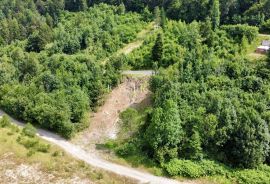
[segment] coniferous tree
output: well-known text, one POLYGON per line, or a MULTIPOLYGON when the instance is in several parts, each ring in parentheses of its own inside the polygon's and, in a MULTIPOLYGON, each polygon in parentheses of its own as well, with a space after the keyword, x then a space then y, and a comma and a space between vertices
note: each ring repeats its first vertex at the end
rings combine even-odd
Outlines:
POLYGON ((65 0, 65 9, 72 11, 82 11, 86 9, 87 7, 87 5, 86 0, 65 0))
POLYGON ((241 45, 241 49, 242 53, 246 53, 247 52, 247 48, 249 43, 248 44, 248 40, 246 36, 245 35, 242 39, 241 45))
POLYGON ((165 29, 166 25, 166 14, 164 9, 162 6, 161 12, 160 21, 160 26, 163 28, 161 29, 165 29))
POLYGON ((220 23, 220 4, 219 0, 213 0, 213 3, 211 9, 211 16, 213 27, 214 31, 215 30, 219 27, 220 23))
POLYGON ((158 34, 155 44, 152 50, 152 58, 154 62, 158 62, 159 66, 161 66, 161 63, 163 55, 163 37, 161 33, 159 34, 158 34))
POLYGON ((155 7, 154 12, 155 23, 158 25, 162 24, 161 23, 161 16, 160 18, 161 13, 159 7, 155 7))

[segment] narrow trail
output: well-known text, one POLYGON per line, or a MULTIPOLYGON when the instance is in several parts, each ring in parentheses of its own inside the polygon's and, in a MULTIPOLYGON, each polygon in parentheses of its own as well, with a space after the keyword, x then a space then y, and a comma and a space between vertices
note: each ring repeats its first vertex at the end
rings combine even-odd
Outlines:
POLYGON ((150 34, 158 30, 156 29, 155 31, 155 23, 153 22, 151 22, 147 27, 140 32, 138 33, 137 37, 133 42, 129 43, 123 47, 123 48, 119 50, 114 54, 110 57, 107 58, 100 63, 105 64, 110 60, 111 57, 116 57, 121 55, 122 54, 126 55, 130 53, 141 46, 142 46, 143 43, 146 37, 150 34))

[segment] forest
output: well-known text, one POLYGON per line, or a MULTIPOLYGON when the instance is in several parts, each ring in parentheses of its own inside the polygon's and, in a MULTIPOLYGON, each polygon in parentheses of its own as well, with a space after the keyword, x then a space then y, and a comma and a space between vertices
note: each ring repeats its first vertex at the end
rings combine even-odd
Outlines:
POLYGON ((135 70, 148 69, 154 70, 155 74, 150 81, 150 89, 152 93, 152 106, 144 110, 141 118, 136 110, 124 112, 129 114, 125 116, 129 123, 138 124, 138 130, 131 136, 113 143, 113 149, 120 157, 143 156, 165 171, 168 175, 194 178, 217 175, 229 178, 234 177, 238 178, 237 183, 268 183, 270 178, 270 113, 269 109, 270 95, 270 51, 266 56, 253 62, 247 55, 249 46, 255 42, 260 34, 270 34, 270 0, 148 0, 32 0, 1 0, 0 8, 0 107, 17 118, 56 132, 66 138, 70 138, 79 131, 87 127, 86 118, 89 111, 93 111, 102 103, 104 95, 120 83, 121 71, 126 68, 135 70), (127 55, 110 57, 126 44, 136 39, 136 35, 152 21, 160 28, 144 40, 143 45, 127 55), (107 63, 106 58, 110 58, 107 63))
POLYGON ((49 1, 2 1, 0 5, 1 9, 1 29, 0 33, 1 37, 0 64, 0 106, 6 111, 18 118, 26 121, 34 123, 42 127, 55 131, 68 138, 78 130, 86 126, 83 120, 88 111, 95 108, 101 101, 102 95, 111 88, 118 84, 120 76, 120 68, 119 64, 115 62, 103 63, 103 59, 115 52, 125 44, 134 39, 146 22, 140 14, 134 13, 124 13, 124 7, 114 7, 103 4, 95 6, 83 12, 77 13, 66 11, 62 11, 63 4, 59 4, 49 1))

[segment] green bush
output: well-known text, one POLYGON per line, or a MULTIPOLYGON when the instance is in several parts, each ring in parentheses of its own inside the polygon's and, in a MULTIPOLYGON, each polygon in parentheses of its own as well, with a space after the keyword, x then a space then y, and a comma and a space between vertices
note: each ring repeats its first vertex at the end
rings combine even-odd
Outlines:
POLYGON ((36 147, 36 150, 39 152, 48 153, 50 148, 50 145, 48 144, 39 143, 36 147))
POLYGON ((116 149, 116 153, 119 155, 125 157, 123 156, 128 156, 134 154, 137 149, 136 145, 133 143, 127 142, 129 143, 126 143, 120 146, 116 149))
POLYGON ((23 129, 22 133, 27 136, 30 137, 35 137, 35 136, 37 132, 36 128, 30 123, 27 123, 25 127, 23 129))
POLYGON ((0 127, 3 127, 1 128, 6 127, 7 127, 11 125, 11 123, 7 115, 3 115, 2 119, 1 117, 0 120, 0 127))
POLYGON ((27 157, 30 157, 36 153, 36 151, 32 149, 30 149, 27 153, 27 157))
POLYGON ((205 175, 209 176, 220 175, 226 175, 228 173, 228 169, 226 169, 226 166, 224 166, 215 162, 216 161, 207 160, 203 160, 199 162, 200 166, 201 166, 205 173, 205 175))
POLYGON ((170 163, 165 164, 165 170, 172 176, 180 176, 192 178, 197 178, 205 175, 205 173, 202 167, 194 162, 193 162, 189 160, 182 160, 174 159, 169 162, 170 163))
POLYGON ((233 174, 237 181, 237 183, 242 184, 265 184, 269 183, 270 179, 270 174, 269 170, 268 172, 261 170, 248 170, 248 169, 246 170, 238 171, 233 174))
POLYGON ((243 25, 239 24, 237 25, 225 25, 220 28, 223 30, 224 30, 234 39, 240 44, 245 35, 248 40, 250 44, 253 40, 255 40, 258 34, 258 28, 253 26, 243 25))
POLYGON ((260 31, 264 33, 270 33, 270 19, 268 20, 261 26, 260 31))
POLYGON ((62 122, 59 124, 58 131, 59 132, 61 132, 61 134, 64 138, 69 139, 73 136, 75 132, 75 128, 73 124, 69 122, 62 122))
POLYGON ((198 178, 204 176, 211 176, 220 175, 225 176, 228 174, 228 170, 226 167, 215 162, 210 160, 204 160, 196 162, 189 160, 184 160, 174 159, 169 162, 170 163, 164 164, 164 166, 165 170, 172 176, 180 176, 194 178, 198 178))
POLYGON ((29 138, 23 136, 19 136, 17 140, 18 143, 22 145, 26 148, 27 148, 27 149, 36 147, 39 143, 39 141, 37 139, 33 138, 29 139, 29 138))

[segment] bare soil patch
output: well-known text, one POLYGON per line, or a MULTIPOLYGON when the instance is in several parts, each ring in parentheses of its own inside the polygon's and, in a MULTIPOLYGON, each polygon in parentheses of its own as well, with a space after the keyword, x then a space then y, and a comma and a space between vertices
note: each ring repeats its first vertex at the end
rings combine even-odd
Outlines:
POLYGON ((99 108, 97 112, 93 113, 92 117, 90 121, 90 127, 84 131, 74 138, 73 142, 90 151, 92 150, 94 152, 97 144, 103 144, 107 140, 116 138, 118 130, 119 114, 123 111, 130 107, 135 107, 141 104, 150 103, 150 92, 148 89, 148 85, 149 77, 139 77, 135 78, 131 77, 126 77, 121 84, 110 93, 107 97, 103 106, 99 108))

